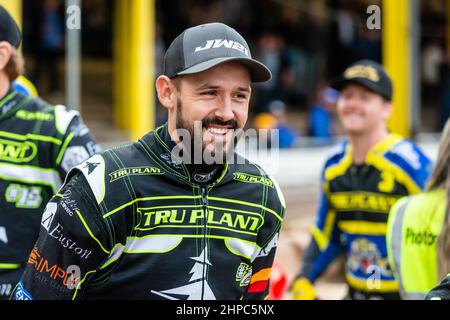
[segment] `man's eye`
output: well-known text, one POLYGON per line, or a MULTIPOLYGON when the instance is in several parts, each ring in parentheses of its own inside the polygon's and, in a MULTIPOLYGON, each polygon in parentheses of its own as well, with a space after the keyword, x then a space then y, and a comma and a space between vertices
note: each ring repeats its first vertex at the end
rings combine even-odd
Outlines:
POLYGON ((206 92, 202 92, 201 95, 212 96, 216 96, 217 94, 217 92, 215 91, 204 91, 206 92))
POLYGON ((246 94, 238 93, 234 95, 236 96, 235 97, 239 99, 243 99, 243 100, 247 99, 247 95, 246 94))

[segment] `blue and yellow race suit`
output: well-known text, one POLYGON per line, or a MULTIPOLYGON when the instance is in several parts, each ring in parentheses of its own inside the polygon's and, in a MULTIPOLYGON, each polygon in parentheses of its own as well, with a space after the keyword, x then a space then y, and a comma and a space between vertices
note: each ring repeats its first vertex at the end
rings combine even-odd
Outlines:
POLYGON ((349 287, 349 299, 398 299, 398 286, 388 262, 386 243, 387 220, 391 206, 401 197, 421 191, 429 175, 431 167, 430 161, 415 144, 391 133, 368 151, 364 165, 354 165, 352 146, 347 140, 334 148, 327 160, 322 175, 322 191, 316 225, 312 230, 312 240, 304 255, 304 259, 300 277, 306 277, 313 283, 326 269, 335 258, 343 252, 346 258, 346 280, 349 287))

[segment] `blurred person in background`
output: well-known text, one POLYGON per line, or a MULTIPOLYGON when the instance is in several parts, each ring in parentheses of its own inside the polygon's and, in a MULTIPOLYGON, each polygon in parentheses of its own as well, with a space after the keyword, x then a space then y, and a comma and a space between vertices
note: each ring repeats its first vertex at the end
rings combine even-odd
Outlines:
POLYGON ((277 125, 276 123, 275 129, 278 130, 279 140, 279 148, 285 149, 286 148, 290 148, 294 147, 297 141, 298 134, 294 128, 289 124, 287 120, 288 116, 286 110, 286 106, 284 102, 279 100, 275 100, 270 103, 269 108, 270 112, 276 119, 277 125))
POLYGON ((286 44, 282 36, 276 32, 267 31, 260 36, 258 44, 258 59, 268 66, 272 72, 273 77, 270 81, 257 85, 258 91, 255 113, 270 112, 270 103, 275 100, 280 100, 287 103, 295 100, 295 72, 291 57, 286 47, 286 44))
POLYGON ((339 92, 326 84, 322 84, 317 91, 315 102, 312 106, 309 113, 309 135, 314 138, 318 139, 322 143, 329 143, 334 133, 333 122, 333 109, 335 108, 337 100, 339 96, 339 92))
MULTIPOLYGON (((425 103, 429 103, 434 105, 438 105, 439 101, 441 86, 446 84, 442 84, 442 72, 441 68, 445 61, 445 53, 442 47, 439 42, 434 39, 425 45, 422 54, 422 62, 421 71, 423 87, 422 89, 422 93, 425 103)), ((440 132, 443 128, 443 127, 439 129, 440 132)))
POLYGON ((60 84, 61 80, 59 72, 59 63, 65 49, 65 33, 64 10, 63 3, 58 0, 44 0, 42 5, 38 23, 40 27, 37 34, 39 40, 37 44, 37 54, 35 82, 39 84, 45 83, 47 86, 46 90, 39 89, 51 95, 56 95, 60 93, 60 84))
POLYGON ((354 44, 352 51, 352 55, 353 61, 364 59, 369 59, 378 62, 380 62, 382 58, 381 41, 381 32, 378 30, 373 30, 367 29, 366 25, 362 24, 358 29, 358 36, 354 44))
MULTIPOLYGON (((281 100, 273 100, 269 105, 270 112, 261 113, 256 116, 254 122, 255 129, 260 130, 267 130, 267 136, 263 138, 267 140, 269 147, 277 147, 282 149, 294 147, 297 141, 298 135, 296 131, 287 121, 286 105, 281 100), (272 138, 279 139, 274 145, 272 138), (277 134, 273 135, 271 130, 277 130, 277 134)), ((261 136, 262 131, 258 132, 261 136)))
POLYGON ((277 33, 271 32, 264 32, 260 37, 258 41, 258 45, 257 58, 263 63, 268 66, 272 73, 272 78, 270 81, 263 83, 257 85, 258 91, 257 100, 255 104, 255 114, 269 112, 269 106, 270 102, 280 97, 279 87, 281 80, 280 78, 283 71, 283 39, 277 33))
POLYGON ((328 60, 329 77, 335 77, 342 73, 345 68, 354 61, 353 58, 353 49, 357 40, 358 34, 356 18, 356 15, 350 4, 346 3, 338 7, 332 16, 335 17, 332 21, 327 43, 329 45, 327 62, 328 60))
POLYGON ((68 110, 63 106, 52 106, 33 95, 37 94, 29 82, 22 78, 24 60, 18 49, 21 39, 20 30, 7 11, 0 5, 0 195, 2 199, 0 203, 0 299, 7 299, 15 285, 19 280, 27 261, 28 256, 38 236, 43 209, 48 201, 61 185, 69 169, 85 160, 97 152, 99 148, 88 129, 83 123, 78 112, 68 110))
POLYGON ((386 243, 386 230, 389 211, 396 200, 403 196, 420 192, 424 186, 429 174, 431 162, 414 143, 389 132, 387 128, 387 121, 392 111, 392 81, 382 66, 372 60, 361 60, 348 67, 340 78, 331 85, 341 93, 337 103, 337 113, 342 124, 348 135, 348 139, 337 145, 330 153, 326 161, 321 180, 322 191, 318 212, 316 226, 312 228, 312 240, 303 257, 302 268, 291 286, 292 299, 316 299, 316 293, 313 284, 324 272, 337 256, 344 252, 346 263, 346 281, 349 287, 348 298, 357 300, 376 299, 399 299, 398 284, 388 263, 386 243))
POLYGON ((258 148, 270 148, 274 147, 272 139, 272 130, 275 130, 277 125, 277 121, 276 117, 272 114, 268 112, 264 112, 257 114, 253 122, 253 126, 258 132, 258 148))
POLYGON ((400 292, 403 299, 413 300, 424 299, 427 293, 438 284, 440 279, 450 273, 450 208, 449 204, 450 194, 450 119, 448 121, 442 134, 436 164, 427 186, 426 192, 403 198, 393 206, 389 215, 387 240, 389 260, 400 286, 400 292))

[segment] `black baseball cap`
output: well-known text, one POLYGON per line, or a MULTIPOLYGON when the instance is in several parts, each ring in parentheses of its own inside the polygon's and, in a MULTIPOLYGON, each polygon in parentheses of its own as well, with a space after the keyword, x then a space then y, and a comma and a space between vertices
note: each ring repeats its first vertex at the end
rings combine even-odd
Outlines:
POLYGON ((243 37, 234 29, 222 23, 210 23, 192 27, 187 29, 176 38, 173 41, 167 50, 164 59, 163 74, 170 78, 182 75, 198 73, 209 69, 217 65, 230 61, 237 61, 243 64, 249 71, 252 82, 264 82, 271 79, 271 72, 264 64, 252 58, 248 45, 243 37))
POLYGON ((376 62, 371 60, 361 60, 352 64, 344 71, 343 75, 331 83, 331 85, 334 89, 341 90, 349 83, 358 83, 379 94, 389 101, 392 101, 393 89, 392 82, 389 76, 383 66, 376 62))
POLYGON ((0 41, 6 41, 10 43, 13 47, 18 48, 20 44, 21 40, 21 34, 18 26, 14 20, 8 12, 4 7, 0 5, 0 41))

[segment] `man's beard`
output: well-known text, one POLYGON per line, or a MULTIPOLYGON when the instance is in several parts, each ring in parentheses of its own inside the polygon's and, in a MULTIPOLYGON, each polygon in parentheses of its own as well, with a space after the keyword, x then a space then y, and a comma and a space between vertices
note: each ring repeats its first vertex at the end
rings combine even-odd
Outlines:
MULTIPOLYGON (((236 120, 223 121, 216 117, 210 116, 196 123, 189 123, 183 118, 182 113, 183 106, 181 100, 177 98, 176 130, 185 130, 189 132, 190 142, 190 148, 186 147, 187 144, 183 144, 183 150, 188 153, 191 160, 190 164, 200 164, 194 161, 200 157, 194 157, 194 152, 200 151, 194 147, 200 143, 202 144, 201 153, 201 163, 204 165, 205 161, 204 157, 210 154, 211 158, 215 159, 214 164, 224 164, 227 162, 228 156, 232 154, 238 139, 234 133, 235 133, 238 127, 236 120), (228 126, 233 132, 231 133, 233 137, 228 144, 226 140, 222 142, 214 140, 210 142, 205 142, 203 139, 204 129, 205 129, 214 124, 222 126, 228 126), (212 150, 205 152, 205 151, 210 144, 214 145, 212 150)), ((209 160, 205 162, 211 164, 209 160)))

